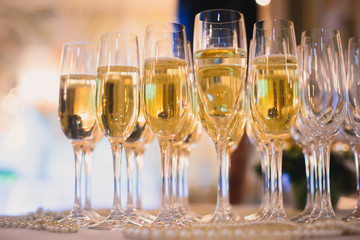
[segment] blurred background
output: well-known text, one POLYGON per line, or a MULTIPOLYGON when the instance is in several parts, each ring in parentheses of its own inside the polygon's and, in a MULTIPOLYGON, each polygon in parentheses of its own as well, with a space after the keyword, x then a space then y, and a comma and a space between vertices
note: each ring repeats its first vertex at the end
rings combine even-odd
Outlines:
MULTIPOLYGON (((209 0, 134 0, 130 1, 118 0, 97 1, 93 0, 56 0, 52 1, 42 0, 0 0, 0 7, 0 215, 11 215, 34 211, 39 207, 51 210, 71 209, 73 203, 74 193, 74 159, 72 147, 63 134, 57 118, 60 58, 63 44, 69 41, 99 41, 101 34, 112 31, 128 31, 138 35, 141 51, 143 43, 145 28, 148 23, 162 21, 173 21, 183 23, 187 28, 188 37, 191 41, 195 14, 203 10, 217 8, 228 8, 241 11, 244 15, 249 40, 252 34, 253 24, 258 20, 272 18, 286 18, 294 21, 298 45, 302 30, 317 27, 340 28, 344 49, 346 49, 347 39, 351 36, 360 34, 360 1, 354 0, 223 0, 219 1, 209 0)), ((251 147, 245 135, 242 141, 232 155, 231 184, 231 201, 235 204, 259 204, 261 197, 261 179, 256 170, 259 163, 258 155, 251 147)), ((205 132, 192 152, 190 163, 190 200, 194 203, 214 203, 216 199, 216 154, 213 144, 205 132)), ((93 208, 111 208, 113 197, 112 158, 109 143, 104 138, 95 149, 93 168, 93 208)), ((333 146, 332 160, 342 168, 336 167, 333 176, 339 177, 331 182, 337 186, 338 208, 352 208, 355 201, 354 169, 352 155, 347 144, 339 136, 333 146), (347 174, 347 178, 342 178, 343 174, 347 174)), ((160 203, 160 153, 157 140, 147 146, 144 162, 143 201, 144 209, 156 209, 160 203)), ((299 193, 294 193, 299 186, 304 186, 303 160, 301 152, 290 139, 284 159, 284 173, 285 202, 291 206, 302 206, 296 200, 299 193)))

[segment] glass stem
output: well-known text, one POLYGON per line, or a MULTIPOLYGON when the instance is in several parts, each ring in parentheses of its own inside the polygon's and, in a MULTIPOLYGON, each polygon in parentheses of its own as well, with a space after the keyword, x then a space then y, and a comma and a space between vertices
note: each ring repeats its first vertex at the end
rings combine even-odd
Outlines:
POLYGON ((189 157, 190 153, 187 149, 183 149, 181 158, 182 164, 182 200, 184 208, 187 210, 189 209, 189 190, 188 175, 189 157))
POLYGON ((134 210, 134 209, 136 202, 133 202, 137 199, 135 188, 135 182, 137 178, 137 173, 135 165, 136 165, 135 160, 136 162, 134 150, 132 147, 125 147, 126 156, 127 162, 127 204, 126 209, 129 210, 134 210))
POLYGON ((123 144, 116 141, 112 141, 110 142, 113 154, 113 158, 114 178, 114 193, 113 210, 120 211, 121 211, 122 207, 121 202, 121 158, 123 150, 123 144))
POLYGON ((172 192, 172 181, 171 177, 172 167, 172 144, 169 140, 164 139, 160 140, 159 140, 161 151, 161 155, 162 177, 162 200, 161 207, 159 215, 160 215, 162 211, 168 211, 170 207, 171 205, 172 207, 172 200, 171 196, 173 195, 172 192))
POLYGON ((179 166, 179 152, 177 147, 176 147, 172 149, 173 151, 171 159, 171 190, 172 188, 171 195, 171 202, 174 203, 173 207, 177 207, 177 206, 179 203, 179 191, 178 193, 179 188, 178 183, 179 185, 179 170, 178 172, 179 166))
POLYGON ((305 165, 306 182, 307 190, 307 196, 305 210, 312 209, 314 203, 313 192, 313 182, 312 184, 313 178, 313 174, 311 160, 311 151, 306 147, 304 147, 303 150, 305 165))
POLYGON ((136 162, 136 167, 137 177, 138 178, 134 179, 136 198, 136 209, 141 210, 142 210, 142 204, 141 200, 142 188, 142 177, 143 161, 143 157, 145 149, 143 148, 139 148, 134 151, 136 162))
POLYGON ((282 183, 282 153, 283 139, 271 139, 270 142, 272 150, 272 157, 270 167, 271 187, 271 200, 272 214, 271 218, 278 219, 287 219, 283 206, 282 183))
POLYGON ((85 181, 85 203, 84 210, 90 210, 92 209, 91 202, 91 179, 92 171, 93 153, 94 147, 89 147, 85 148, 85 175, 86 173, 85 181))
POLYGON ((83 160, 85 156, 83 145, 78 143, 73 143, 73 147, 75 155, 75 195, 74 206, 72 211, 76 213, 78 213, 82 211, 81 200, 81 169, 83 160))
POLYGON ((226 141, 225 141, 220 138, 219 137, 217 143, 216 141, 217 155, 217 163, 218 167, 217 178, 217 203, 215 213, 215 215, 222 214, 226 214, 230 212, 229 191, 229 169, 230 165, 228 156, 227 145, 226 141))
POLYGON ((321 171, 321 173, 323 182, 322 183, 321 195, 322 195, 321 209, 319 218, 324 219, 329 219, 336 218, 332 205, 331 201, 330 188, 330 143, 329 139, 323 140, 321 139, 319 142, 319 148, 320 152, 319 161, 320 164, 319 169, 319 175, 321 171))
POLYGON ((271 182, 270 173, 270 160, 272 159, 272 155, 271 146, 269 145, 264 145, 264 156, 262 161, 263 169, 263 178, 264 176, 263 185, 264 189, 263 190, 264 195, 263 198, 263 204, 264 208, 268 208, 269 206, 271 196, 270 195, 271 191, 270 187, 271 189, 270 180, 271 182))

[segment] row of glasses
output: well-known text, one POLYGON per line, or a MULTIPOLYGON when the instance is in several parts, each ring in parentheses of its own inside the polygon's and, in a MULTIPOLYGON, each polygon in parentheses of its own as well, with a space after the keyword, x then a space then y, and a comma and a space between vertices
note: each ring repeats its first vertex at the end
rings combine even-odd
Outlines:
MULTIPOLYGON (((184 183, 185 169, 178 150, 174 152, 174 146, 180 146, 192 134, 198 113, 205 130, 214 140, 218 155, 218 198, 214 215, 207 219, 210 223, 220 223, 238 221, 238 217, 232 212, 228 197, 229 147, 242 136, 244 125, 244 92, 246 65, 246 39, 242 14, 231 10, 209 10, 196 15, 194 42, 194 53, 196 81, 190 81, 191 65, 184 27, 180 24, 168 23, 151 24, 147 27, 144 54, 144 78, 142 84, 144 112, 144 118, 159 140, 162 153, 163 185, 162 190, 162 206, 153 224, 169 226, 184 225, 184 205, 178 204, 187 191, 184 183), (197 111, 196 99, 200 105, 197 111)), ((250 85, 249 110, 251 122, 249 126, 265 136, 259 138, 266 155, 263 166, 265 179, 264 189, 270 189, 265 206, 253 219, 288 221, 282 201, 281 164, 282 142, 294 125, 299 109, 296 47, 293 23, 285 20, 272 20, 255 23, 253 43, 250 49, 250 64, 249 71, 250 85)), ((128 184, 128 207, 123 212, 120 199, 120 167, 123 145, 138 122, 140 100, 139 87, 140 78, 137 39, 133 34, 111 33, 103 36, 99 52, 97 101, 97 117, 101 130, 111 143, 114 159, 114 206, 108 217, 103 221, 90 227, 98 229, 119 229, 128 224, 143 224, 152 221, 135 213, 137 202, 137 184, 138 166, 128 153, 128 176, 133 176, 128 184), (136 220, 131 220, 130 216, 136 216, 136 220)), ((331 205, 329 179, 329 145, 341 126, 346 108, 341 80, 344 74, 342 54, 338 31, 322 30, 304 32, 302 38, 300 73, 301 77, 300 85, 301 95, 300 118, 311 139, 319 144, 315 151, 319 157, 316 161, 318 180, 320 210, 311 214, 311 220, 335 218, 331 205)), ((60 99, 60 118, 64 132, 73 144, 77 159, 81 159, 84 142, 93 138, 93 125, 84 129, 82 121, 90 113, 73 106, 71 117, 67 117, 63 105, 72 100, 60 99)), ((76 176, 76 194, 74 210, 81 212, 77 187, 80 183, 76 176)), ((69 73, 62 71, 64 78, 70 78, 69 73)), ((83 77, 84 72, 76 72, 77 77, 83 77)), ((76 175, 79 175, 78 163, 76 159, 76 175)), ((72 92, 68 89, 60 98, 72 92)))

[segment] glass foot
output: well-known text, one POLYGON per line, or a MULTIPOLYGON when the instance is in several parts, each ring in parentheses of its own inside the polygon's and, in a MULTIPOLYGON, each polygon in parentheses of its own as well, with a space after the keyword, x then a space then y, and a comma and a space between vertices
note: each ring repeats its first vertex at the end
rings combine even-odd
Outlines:
POLYGON ((96 221, 95 221, 88 216, 87 216, 85 212, 81 211, 74 211, 72 210, 67 217, 64 218, 58 221, 61 223, 74 224, 75 224, 83 228, 87 227, 89 225, 96 223, 96 221))
POLYGON ((256 221, 266 214, 266 210, 267 211, 265 207, 259 209, 254 213, 244 217, 244 220, 247 222, 251 222, 256 221))
POLYGON ((309 219, 305 222, 308 223, 309 223, 317 221, 321 221, 332 220, 336 221, 339 220, 335 214, 333 210, 334 209, 321 209, 321 210, 317 212, 313 212, 309 217, 309 219))
MULTIPOLYGON (((129 208, 124 211, 125 216, 129 218, 131 222, 135 223, 142 226, 143 225, 149 224, 153 222, 155 218, 155 217, 151 215, 151 218, 154 218, 152 219, 147 218, 142 215, 141 212, 134 208, 129 208)), ((151 214, 146 214, 149 215, 151 214)))
POLYGON ((287 216, 284 210, 285 209, 279 208, 281 209, 275 209, 269 208, 264 211, 263 215, 256 220, 258 223, 259 221, 266 222, 274 222, 286 224, 293 224, 289 218, 287 216))
POLYGON ((341 219, 344 221, 347 222, 360 222, 360 211, 358 207, 356 207, 351 214, 341 219))
POLYGON ((238 216, 232 211, 230 206, 226 206, 224 207, 217 207, 214 214, 209 221, 205 222, 207 223, 212 224, 222 224, 238 222, 242 219, 238 216))
POLYGON ((125 216, 123 211, 119 210, 111 210, 110 215, 100 222, 88 226, 89 229, 104 230, 120 230, 127 226, 139 226, 139 224, 133 222, 126 216, 125 216))
POLYGON ((291 221, 300 222, 305 222, 310 216, 313 211, 314 206, 308 206, 310 207, 306 207, 300 214, 296 216, 291 218, 291 221))
POLYGON ((88 217, 89 217, 96 222, 98 222, 104 219, 104 217, 99 214, 94 210, 84 210, 84 211, 88 217))
POLYGON ((156 218, 151 224, 151 226, 174 227, 182 227, 185 225, 182 221, 182 215, 178 209, 174 209, 172 210, 161 210, 156 218))

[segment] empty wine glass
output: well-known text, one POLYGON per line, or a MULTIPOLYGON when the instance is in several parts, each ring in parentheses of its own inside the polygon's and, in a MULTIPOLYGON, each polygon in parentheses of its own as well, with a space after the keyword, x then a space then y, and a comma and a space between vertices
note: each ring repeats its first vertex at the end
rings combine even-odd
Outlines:
POLYGON ((61 65, 60 90, 59 97, 59 105, 58 112, 62 130, 67 138, 73 146, 75 154, 75 199, 73 208, 67 217, 62 220, 62 222, 71 223, 76 223, 83 227, 94 222, 87 215, 81 205, 81 167, 84 160, 86 142, 94 137, 94 133, 97 127, 96 120, 95 92, 96 84, 96 70, 97 48, 96 44, 84 42, 72 42, 64 44, 61 65))
POLYGON ((301 108, 301 118, 305 127, 308 128, 318 145, 318 175, 322 182, 319 186, 321 202, 320 211, 312 213, 309 221, 337 219, 331 203, 330 192, 330 146, 336 135, 339 131, 345 117, 346 109, 346 97, 344 84, 345 74, 342 49, 339 31, 328 29, 315 29, 303 32, 301 42, 301 56, 303 64, 300 70, 301 108))
POLYGON ((360 154, 360 107, 360 65, 359 61, 360 57, 360 37, 356 36, 349 39, 348 45, 347 70, 347 84, 346 88, 347 92, 348 108, 348 117, 345 122, 342 128, 342 132, 344 136, 350 143, 351 147, 353 151, 355 162, 355 167, 357 187, 357 201, 356 206, 352 213, 348 216, 342 220, 349 221, 360 221, 360 184, 359 180, 360 168, 359 162, 360 154))
POLYGON ((101 130, 110 143, 113 154, 114 180, 114 195, 113 206, 107 218, 96 224, 89 227, 93 229, 108 230, 118 230, 129 224, 134 224, 125 214, 121 205, 121 159, 124 145, 126 140, 130 135, 134 128, 137 122, 139 111, 139 90, 140 80, 138 43, 137 36, 131 33, 115 32, 103 34, 100 43, 98 67, 97 96, 96 100, 97 112, 97 119, 101 130))

